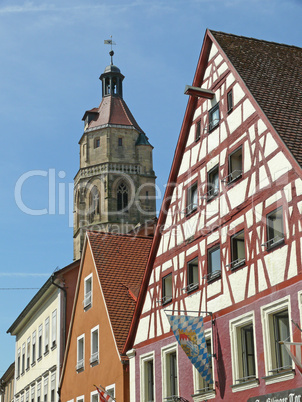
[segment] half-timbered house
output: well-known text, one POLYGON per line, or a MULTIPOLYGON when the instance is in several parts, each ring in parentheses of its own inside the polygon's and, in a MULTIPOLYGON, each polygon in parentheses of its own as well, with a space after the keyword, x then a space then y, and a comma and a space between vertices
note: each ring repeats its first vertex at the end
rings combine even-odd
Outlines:
POLYGON ((281 342, 287 340, 301 342, 302 278, 301 250, 302 238, 302 170, 302 48, 207 30, 205 36, 192 86, 187 86, 185 92, 189 97, 147 268, 128 340, 130 364, 131 401, 159 401, 180 398, 191 401, 217 400, 236 401, 289 400, 300 400, 302 379, 281 342), (203 316, 213 384, 200 376, 176 341, 167 319, 166 314, 203 316))

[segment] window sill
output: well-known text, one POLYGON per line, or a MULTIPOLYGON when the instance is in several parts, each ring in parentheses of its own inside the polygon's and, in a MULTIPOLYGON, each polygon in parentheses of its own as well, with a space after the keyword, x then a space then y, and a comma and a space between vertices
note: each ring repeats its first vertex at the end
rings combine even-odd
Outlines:
MULTIPOLYGON (((199 290, 199 284, 197 284, 195 285, 188 289, 188 287, 187 288, 186 294, 187 292, 187 294, 191 294, 198 290, 199 290)), ((189 286, 191 285, 187 285, 189 286)))
POLYGON ((44 356, 47 356, 49 354, 49 350, 48 350, 44 352, 44 356))
POLYGON ((20 375, 16 377, 16 380, 19 380, 20 379, 20 375))
POLYGON ((89 310, 92 306, 91 302, 90 304, 89 304, 85 306, 84 305, 84 310, 85 312, 89 310))
POLYGON ((273 250, 284 245, 285 243, 284 237, 283 239, 279 241, 274 243, 271 245, 266 247, 266 251, 269 252, 272 250, 273 250))
POLYGON ((193 399, 193 401, 199 402, 200 401, 205 401, 210 399, 214 399, 216 397, 216 393, 214 389, 212 390, 205 391, 203 392, 199 392, 195 394, 191 395, 193 399))
POLYGON ((42 356, 40 356, 39 358, 38 356, 37 362, 40 362, 42 360, 42 356))
POLYGON ((215 129, 219 127, 219 122, 217 123, 211 127, 209 127, 209 134, 213 132, 214 130, 215 132, 215 129))
POLYGON ((167 305, 172 302, 172 297, 170 298, 166 299, 168 300, 162 301, 162 306, 167 305))
POLYGON ((241 182, 241 180, 243 176, 242 172, 241 174, 238 175, 238 176, 231 180, 226 183, 228 187, 230 187, 234 184, 237 184, 240 180, 241 182))
POLYGON ((290 370, 267 376, 261 378, 265 380, 265 384, 268 385, 276 383, 293 379, 295 376, 295 371, 293 370, 290 370))
POLYGON ((186 213, 186 218, 190 217, 196 213, 197 211, 197 207, 195 207, 195 208, 187 212, 186 213))
POLYGON ((237 384, 231 385, 232 391, 233 393, 236 392, 247 390, 252 388, 260 386, 259 385, 259 379, 255 378, 255 379, 243 382, 237 384))
POLYGON ((51 348, 52 351, 56 349, 57 345, 55 341, 55 344, 54 342, 51 348))
POLYGON ((37 362, 33 362, 32 364, 31 362, 31 367, 34 367, 36 363, 37 362))
POLYGON ((215 273, 208 277, 207 281, 208 283, 209 284, 219 279, 221 279, 221 271, 217 272, 219 273, 215 273))
POLYGON ((211 202, 213 200, 218 197, 219 193, 220 192, 217 192, 213 194, 208 196, 206 199, 207 203, 211 202))
MULTIPOLYGON (((246 261, 244 260, 242 261, 241 262, 236 264, 237 265, 232 266, 230 270, 232 271, 230 272, 234 272, 236 271, 240 268, 243 268, 241 267, 246 266, 246 261)), ((230 266, 232 264, 231 262, 230 266)))

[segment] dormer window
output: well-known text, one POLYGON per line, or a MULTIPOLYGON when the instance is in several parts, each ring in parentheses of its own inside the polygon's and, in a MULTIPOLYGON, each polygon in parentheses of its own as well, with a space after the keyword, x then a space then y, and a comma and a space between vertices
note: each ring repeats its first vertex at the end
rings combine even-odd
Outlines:
POLYGON ((211 110, 210 108, 209 115, 209 132, 210 132, 216 128, 219 124, 220 117, 219 108, 219 103, 217 103, 211 110))

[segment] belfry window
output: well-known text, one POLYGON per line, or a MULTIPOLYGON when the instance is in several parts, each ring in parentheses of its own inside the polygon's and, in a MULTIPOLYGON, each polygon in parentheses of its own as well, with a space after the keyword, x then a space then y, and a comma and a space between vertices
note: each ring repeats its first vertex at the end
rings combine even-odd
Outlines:
POLYGON ((120 211, 124 212, 128 212, 128 194, 129 192, 127 186, 123 183, 122 183, 118 186, 117 193, 117 210, 120 211))
POLYGON ((91 189, 90 194, 89 200, 90 210, 90 217, 92 221, 94 219, 92 218, 96 215, 100 214, 100 202, 99 191, 97 187, 95 186, 91 189))

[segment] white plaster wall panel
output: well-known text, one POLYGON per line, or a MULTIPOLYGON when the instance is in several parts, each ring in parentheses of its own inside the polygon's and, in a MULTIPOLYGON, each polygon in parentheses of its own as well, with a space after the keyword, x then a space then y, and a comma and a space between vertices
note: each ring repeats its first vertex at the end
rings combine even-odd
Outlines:
MULTIPOLYGON (((187 311, 196 311, 198 305, 199 307, 200 303, 201 292, 199 291, 191 295, 187 296, 185 300, 186 308, 187 311)), ((190 316, 190 313, 189 314, 190 316)))
MULTIPOLYGON (((207 164, 207 172, 209 172, 212 168, 218 164, 219 164, 219 155, 217 155, 211 159, 207 164)), ((211 134, 212 136, 212 133, 211 134)))
POLYGON ((258 123, 258 136, 260 136, 266 129, 267 131, 267 127, 261 118, 260 120, 259 118, 258 123))
POLYGON ((297 202, 297 206, 300 213, 301 215, 302 213, 302 201, 298 201, 300 202, 297 202))
POLYGON ((210 61, 213 57, 217 54, 218 50, 215 44, 213 43, 212 43, 210 52, 208 60, 210 61))
POLYGON ((208 153, 212 152, 212 151, 218 147, 219 143, 219 130, 217 127, 214 131, 208 134, 209 135, 208 140, 208 153))
POLYGON ((227 116, 227 123, 229 127, 231 133, 233 132, 241 125, 242 117, 241 107, 236 107, 231 114, 227 116))
POLYGON ((183 185, 186 186, 192 184, 193 184, 193 183, 198 176, 198 173, 194 173, 193 175, 189 175, 191 176, 185 181, 183 185))
POLYGON ((218 79, 218 75, 216 71, 214 71, 212 76, 213 78, 213 79, 212 83, 216 81, 218 79))
POLYGON ((206 170, 204 166, 199 172, 199 174, 200 182, 203 183, 206 181, 206 170))
POLYGON ((200 255, 203 255, 201 256, 205 255, 206 245, 205 241, 204 239, 200 241, 198 245, 199 247, 200 255))
MULTIPOLYGON (((206 69, 204 76, 204 80, 206 80, 209 76, 211 72, 211 66, 208 66, 206 69)), ((203 85, 202 86, 203 88, 203 85)))
POLYGON ((158 282, 160 278, 161 265, 155 268, 155 282, 158 282))
MULTIPOLYGON (((162 320, 163 326, 163 333, 167 333, 170 332, 170 325, 168 320, 166 316, 166 312, 165 314, 164 309, 161 309, 160 312, 162 320)), ((169 307, 166 308, 169 309, 169 307)), ((171 310, 171 307, 170 308, 171 310)), ((171 315, 171 312, 170 313, 171 315)))
POLYGON ((244 134, 237 139, 237 140, 232 143, 232 146, 234 146, 238 143, 242 141, 242 139, 244 139, 247 135, 245 132, 244 134))
POLYGON ((166 231, 172 224, 172 208, 170 207, 168 211, 167 218, 166 217, 165 227, 164 227, 166 231))
POLYGON ((194 235, 196 231, 198 216, 199 215, 195 214, 194 215, 185 221, 183 225, 184 235, 185 239, 187 239, 194 235))
POLYGON ((259 292, 263 291, 267 289, 267 282, 264 273, 263 265, 261 260, 258 260, 257 262, 258 280, 258 290, 259 292))
POLYGON ((205 211, 206 217, 208 221, 213 215, 217 214, 219 202, 219 198, 216 198, 211 201, 212 202, 207 203, 207 205, 205 211))
MULTIPOLYGON (((208 299, 220 293, 221 289, 221 280, 223 279, 219 279, 215 281, 209 284, 208 283, 207 290, 207 295, 208 299)), ((217 301, 217 298, 216 299, 217 301)))
POLYGON ((157 256, 161 255, 162 253, 162 244, 163 242, 161 238, 157 252, 157 256))
POLYGON ((270 197, 265 201, 265 207, 267 207, 275 202, 281 198, 281 191, 278 191, 270 197))
POLYGON ((196 245, 190 248, 186 251, 186 255, 188 256, 194 252, 198 250, 198 248, 197 243, 196 245))
POLYGON ((233 209, 239 205, 245 200, 245 196, 248 180, 247 178, 237 183, 237 185, 231 188, 228 193, 229 193, 229 198, 231 206, 232 210, 233 209))
POLYGON ((219 199, 220 207, 220 212, 219 210, 220 218, 221 218, 225 216, 230 212, 229 207, 226 201, 226 195, 224 194, 222 194, 219 199))
MULTIPOLYGON (((181 252, 179 255, 179 268, 185 267, 184 266, 185 258, 185 252, 181 252)), ((174 266, 177 267, 177 263, 174 263, 174 266)))
POLYGON ((214 62, 216 67, 218 67, 220 65, 223 60, 222 56, 220 55, 222 54, 218 54, 217 57, 216 57, 214 62))
POLYGON ((290 203, 292 199, 292 190, 291 185, 292 183, 291 182, 287 184, 283 189, 287 202, 289 202, 290 203))
MULTIPOLYGON (((194 113, 194 115, 193 120, 197 119, 201 114, 201 106, 197 107, 194 113)), ((193 132, 194 131, 193 139, 192 143, 195 139, 195 126, 194 128, 193 132)))
POLYGON ((143 314, 146 313, 151 310, 151 300, 150 296, 149 291, 147 291, 145 299, 143 308, 142 312, 143 314))
POLYGON ((238 270, 232 273, 229 277, 230 282, 235 303, 239 303, 240 301, 244 300, 245 291, 246 287, 247 273, 247 267, 238 270))
POLYGON ((248 141, 245 141, 243 145, 244 163, 243 171, 244 173, 249 171, 251 168, 251 156, 250 149, 248 141))
POLYGON ((255 139, 255 128, 253 124, 249 129, 248 131, 249 133, 249 137, 251 142, 253 142, 255 139))
POLYGON ((201 215, 200 213, 199 220, 199 221, 197 229, 199 231, 203 229, 205 224, 205 216, 203 212, 201 215))
POLYGON ((228 287, 226 286, 224 287, 225 291, 223 294, 218 296, 212 300, 209 300, 207 304, 207 310, 213 312, 218 311, 223 309, 229 307, 232 303, 230 295, 228 291, 228 287))
POLYGON ((172 260, 171 259, 167 261, 162 264, 162 272, 166 271, 167 269, 172 268, 170 267, 174 264, 172 264, 172 260))
POLYGON ((225 62, 218 68, 218 73, 220 77, 227 69, 228 68, 226 63, 225 62))
POLYGON ((272 136, 270 132, 266 134, 266 142, 264 150, 264 155, 266 159, 273 151, 275 151, 278 147, 278 146, 276 142, 272 136))
POLYGON ((199 151, 200 147, 200 143, 198 143, 192 148, 191 161, 191 165, 192 167, 196 164, 199 151))
POLYGON ((220 234, 221 244, 223 244, 227 241, 229 230, 228 226, 223 226, 220 230, 220 234))
POLYGON ((233 92, 234 106, 235 106, 242 100, 245 95, 245 93, 242 89, 240 85, 237 83, 236 83, 233 88, 233 92))
POLYGON ((169 250, 173 249, 175 246, 176 240, 176 236, 177 236, 175 232, 175 228, 173 228, 173 231, 172 229, 170 239, 169 246, 169 250))
POLYGON ((253 226, 253 220, 254 214, 253 209, 251 209, 247 211, 245 215, 245 218, 248 229, 249 228, 253 226))
POLYGON ((218 230, 214 232, 208 236, 207 243, 209 245, 213 243, 214 242, 219 240, 219 232, 218 230))
POLYGON ((292 245, 290 259, 288 273, 288 279, 293 277, 297 275, 298 274, 297 267, 297 258, 296 245, 296 241, 293 241, 291 245, 292 245))
POLYGON ((284 279, 284 274, 286 265, 287 251, 288 246, 284 245, 282 248, 276 249, 273 251, 269 253, 264 257, 266 265, 268 275, 269 275, 270 282, 272 286, 282 282, 284 279))
POLYGON ((187 151, 183 154, 183 156, 179 172, 179 176, 180 175, 184 173, 189 169, 190 165, 190 153, 191 152, 187 151))
POLYGON ((154 282, 155 272, 153 268, 152 270, 149 281, 149 285, 152 285, 154 282))
POLYGON ((149 321, 150 317, 148 316, 146 317, 140 317, 140 318, 136 335, 134 344, 136 344, 136 345, 147 340, 148 334, 149 321))
POLYGON ((279 152, 279 153, 275 155, 272 159, 270 159, 267 163, 269 167, 273 180, 276 180, 288 171, 291 170, 292 167, 290 163, 286 157, 283 152, 279 152))
POLYGON ((256 294, 255 278, 254 265, 255 264, 251 264, 250 271, 249 280, 248 293, 248 297, 250 297, 256 294))
POLYGON ((227 149, 223 149, 220 153, 220 158, 219 156, 220 163, 219 163, 221 166, 224 165, 225 162, 227 158, 227 149))
POLYGON ((165 253, 168 249, 168 243, 169 237, 169 233, 166 233, 162 235, 163 249, 163 253, 165 253))
POLYGON ((175 203, 177 196, 178 189, 179 185, 177 186, 173 189, 171 201, 171 204, 175 203))
POLYGON ((255 172, 253 173, 252 174, 250 178, 250 183, 248 196, 250 197, 256 193, 256 174, 255 172))
POLYGON ((227 136, 227 133, 225 123, 223 120, 220 125, 220 143, 221 143, 226 140, 227 136))
MULTIPOLYGON (((159 325, 157 325, 156 334, 156 336, 161 336, 163 333, 161 329, 161 326, 159 325)), ((156 313, 156 320, 158 324, 160 321, 160 314, 161 316, 160 310, 157 310, 156 313)))
POLYGON ((238 218, 230 222, 229 228, 229 232, 231 229, 232 233, 234 229, 235 231, 237 227, 243 223, 245 218, 244 215, 243 215, 238 218))
POLYGON ((204 157, 205 159, 206 154, 207 154, 206 150, 206 146, 207 144, 205 139, 203 139, 201 143, 201 147, 199 155, 199 159, 197 160, 201 161, 204 157))
POLYGON ((255 112, 255 108, 252 105, 249 99, 246 99, 243 103, 243 120, 245 121, 249 117, 255 112))
MULTIPOLYGON (((196 126, 195 124, 192 124, 189 132, 188 139, 186 144, 186 148, 187 147, 192 144, 195 140, 195 136, 196 126)), ((195 121, 195 117, 194 115, 194 119, 195 121)), ((196 114, 196 111, 195 112, 196 114)))
POLYGON ((229 88, 233 83, 235 80, 234 75, 231 73, 229 73, 226 79, 226 86, 228 90, 229 88))
POLYGON ((296 179, 295 182, 296 192, 297 196, 301 195, 302 193, 302 180, 300 179, 296 179))
POLYGON ((150 331, 149 338, 151 338, 151 339, 155 337, 155 332, 154 319, 151 319, 150 317, 150 331))
POLYGON ((265 166, 261 166, 259 169, 259 188, 256 190, 260 191, 259 190, 264 188, 270 185, 270 182, 267 173, 266 168, 265 166))

